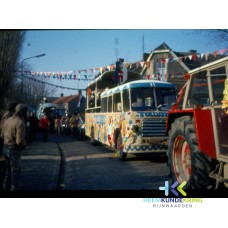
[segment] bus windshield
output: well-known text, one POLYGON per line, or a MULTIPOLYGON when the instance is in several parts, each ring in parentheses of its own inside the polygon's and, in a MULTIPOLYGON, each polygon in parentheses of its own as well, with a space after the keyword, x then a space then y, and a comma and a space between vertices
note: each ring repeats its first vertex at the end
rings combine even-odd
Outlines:
POLYGON ((173 103, 177 102, 176 101, 176 90, 171 88, 156 88, 155 91, 156 91, 157 107, 158 110, 168 110, 172 108, 173 103))
POLYGON ((162 110, 166 110, 171 109, 172 103, 176 102, 176 94, 175 89, 171 88, 157 88, 156 87, 155 92, 153 88, 134 88, 132 89, 131 90, 131 103, 132 111, 139 111, 162 110))

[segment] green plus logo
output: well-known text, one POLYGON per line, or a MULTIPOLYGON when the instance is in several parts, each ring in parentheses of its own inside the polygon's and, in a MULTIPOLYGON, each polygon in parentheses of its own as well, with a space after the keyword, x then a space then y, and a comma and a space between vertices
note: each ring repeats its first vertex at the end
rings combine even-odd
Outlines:
POLYGON ((165 186, 163 186, 159 187, 159 190, 164 191, 165 191, 165 196, 168 196, 169 194, 169 189, 175 196, 179 196, 179 194, 178 191, 179 192, 184 196, 188 195, 187 194, 182 188, 186 185, 186 181, 183 181, 179 186, 179 182, 177 181, 169 187, 169 182, 167 181, 165 181, 165 186), (175 188, 177 187, 177 192, 176 189, 175 188))

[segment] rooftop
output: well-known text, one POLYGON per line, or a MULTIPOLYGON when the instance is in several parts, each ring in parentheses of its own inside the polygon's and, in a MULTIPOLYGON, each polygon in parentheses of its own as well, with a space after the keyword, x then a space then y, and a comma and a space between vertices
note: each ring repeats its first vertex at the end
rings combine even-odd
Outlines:
POLYGON ((76 94, 78 95, 64 96, 60 97, 53 101, 53 104, 66 103, 67 103, 74 99, 78 97, 80 95, 76 94))

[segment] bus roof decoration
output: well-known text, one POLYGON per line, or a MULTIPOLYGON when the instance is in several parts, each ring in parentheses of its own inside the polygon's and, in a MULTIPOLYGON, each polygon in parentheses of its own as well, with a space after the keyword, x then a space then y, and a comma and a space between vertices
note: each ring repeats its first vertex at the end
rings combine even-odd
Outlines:
POLYGON ((129 82, 141 80, 143 79, 142 75, 136 72, 128 71, 126 65, 122 62, 125 60, 121 59, 118 59, 116 63, 117 69, 118 70, 113 70, 107 71, 102 74, 88 84, 87 89, 87 105, 91 110, 89 111, 96 111, 100 109, 101 103, 100 105, 101 100, 100 96, 102 92, 103 92, 108 89, 109 90, 123 84, 125 84, 129 82))
POLYGON ((128 74, 127 72, 127 68, 125 64, 124 63, 124 59, 119 59, 121 58, 117 59, 116 64, 116 66, 114 76, 115 82, 119 85, 123 84, 127 79, 128 74))
POLYGON ((118 61, 116 61, 116 64, 114 76, 115 82, 118 83, 119 82, 119 78, 120 64, 122 64, 118 61))
POLYGON ((126 66, 123 62, 117 61, 116 64, 118 66, 118 70, 113 70, 107 71, 100 75, 87 85, 87 94, 88 92, 88 88, 90 88, 89 92, 96 90, 96 88, 99 89, 103 90, 107 88, 110 89, 119 85, 124 84, 128 82, 139 80, 141 80, 144 78, 139 73, 131 71, 128 71, 127 67, 126 66), (121 80, 121 83, 119 83, 119 79, 124 79, 122 80, 124 81, 121 80), (118 79, 119 75, 121 77, 118 79), (119 71, 121 70, 122 71, 120 73, 119 71), (123 74, 122 76, 121 73, 122 72, 123 74))

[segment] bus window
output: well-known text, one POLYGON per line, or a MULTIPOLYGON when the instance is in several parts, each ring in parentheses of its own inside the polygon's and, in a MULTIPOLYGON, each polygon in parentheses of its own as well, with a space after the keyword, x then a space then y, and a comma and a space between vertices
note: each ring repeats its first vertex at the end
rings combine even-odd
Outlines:
POLYGON ((107 97, 103 97, 105 98, 102 98, 101 103, 101 112, 107 112, 107 97))
POLYGON ((120 106, 122 106, 121 101, 121 94, 119 93, 115 93, 117 94, 114 94, 113 98, 114 108, 114 112, 121 112, 122 111, 122 107, 120 106))
POLYGON ((88 102, 89 108, 91 108, 95 107, 95 96, 94 92, 92 92, 90 97, 89 98, 89 104, 88 102))
POLYGON ((112 96, 109 96, 108 99, 108 112, 112 112, 112 96))
POLYGON ((101 96, 100 98, 101 93, 99 91, 97 94, 97 107, 101 106, 101 96))
POLYGON ((155 105, 153 92, 153 88, 133 88, 131 91, 131 101, 132 111, 140 111, 155 110, 155 105))
POLYGON ((130 101, 129 94, 129 90, 124 90, 122 94, 123 98, 123 110, 124 112, 128 112, 130 109, 130 101))

